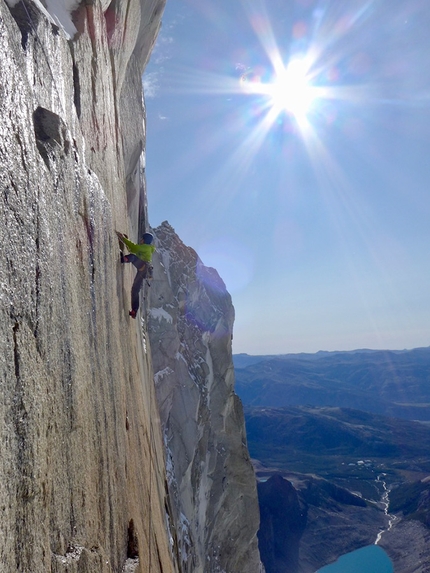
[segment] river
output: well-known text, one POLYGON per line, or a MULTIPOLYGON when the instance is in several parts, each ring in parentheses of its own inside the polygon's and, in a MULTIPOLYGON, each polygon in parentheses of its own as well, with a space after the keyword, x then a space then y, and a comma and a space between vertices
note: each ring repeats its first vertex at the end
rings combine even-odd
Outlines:
POLYGON ((387 527, 379 532, 375 541, 375 545, 378 545, 379 541, 380 541, 382 536, 385 531, 389 531, 397 520, 397 516, 388 513, 389 505, 389 494, 391 488, 387 486, 386 481, 382 478, 384 478, 386 474, 378 474, 376 481, 382 485, 383 489, 383 493, 380 502, 384 510, 384 512, 388 520, 387 527))
POLYGON ((341 556, 337 561, 318 570, 316 573, 394 573, 393 564, 384 550, 378 546, 384 532, 389 531, 398 518, 393 515, 388 513, 390 488, 384 479, 386 475, 382 473, 377 476, 376 480, 379 490, 382 485, 382 495, 379 503, 383 510, 387 518, 387 526, 378 533, 373 545, 367 546, 341 556))

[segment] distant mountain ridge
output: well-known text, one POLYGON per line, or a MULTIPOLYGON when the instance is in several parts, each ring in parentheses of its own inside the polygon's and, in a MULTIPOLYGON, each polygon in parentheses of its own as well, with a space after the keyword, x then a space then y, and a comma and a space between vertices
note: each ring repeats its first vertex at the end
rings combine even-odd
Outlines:
MULTIPOLYGON (((401 481, 401 471, 417 472, 417 480, 430 473, 430 427, 426 424, 382 416, 357 410, 332 407, 296 407, 266 408, 245 406, 248 443, 251 455, 267 466, 271 466, 281 470, 288 470, 316 474, 328 479, 334 479, 340 485, 345 486, 345 481, 360 479, 374 481, 375 467, 384 468, 379 471, 389 472, 389 481, 401 481), (360 459, 363 463, 357 465, 360 459)), ((364 496, 369 497, 365 490, 361 490, 364 496)))
POLYGON ((395 351, 366 349, 344 352, 319 352, 315 354, 296 354, 273 356, 264 356, 234 355, 236 378, 236 391, 245 404, 272 407, 303 405, 352 408, 375 413, 412 420, 430 421, 430 347, 395 351))
POLYGON ((275 354, 265 355, 252 355, 245 353, 240 353, 233 355, 234 363, 235 367, 240 368, 244 368, 250 365, 273 359, 291 359, 314 360, 329 356, 334 357, 340 355, 345 355, 349 354, 353 355, 358 354, 376 354, 380 353, 385 354, 389 353, 402 354, 411 352, 414 353, 418 353, 430 351, 430 347, 418 347, 420 348, 410 349, 390 350, 386 349, 382 350, 369 349, 365 348, 346 351, 327 351, 321 350, 314 353, 308 353, 304 352, 300 353, 275 354))

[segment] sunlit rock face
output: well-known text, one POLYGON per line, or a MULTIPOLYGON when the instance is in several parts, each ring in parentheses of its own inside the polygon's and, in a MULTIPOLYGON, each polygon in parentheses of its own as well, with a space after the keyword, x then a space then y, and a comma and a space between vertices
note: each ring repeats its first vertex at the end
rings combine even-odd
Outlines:
POLYGON ((256 573, 261 570, 256 537, 259 519, 255 479, 248 453, 241 402, 234 392, 234 373, 232 361, 231 344, 234 310, 224 284, 215 270, 204 266, 193 249, 185 246, 167 222, 155 229, 157 251, 154 257, 154 279, 150 288, 149 329, 157 394, 166 445, 170 500, 174 508, 176 537, 174 543, 183 572, 228 573, 239 572, 256 573))
POLYGON ((77 31, 69 40, 40 3, 0 2, 0 249, 0 568, 2 573, 66 573, 175 572, 166 527, 163 446, 157 418, 149 354, 145 353, 139 321, 131 321, 128 316, 132 269, 120 268, 115 228, 137 238, 137 228, 145 224, 143 161, 144 134, 141 74, 159 26, 163 1, 114 0, 110 5, 96 1, 80 5, 71 20, 77 31))

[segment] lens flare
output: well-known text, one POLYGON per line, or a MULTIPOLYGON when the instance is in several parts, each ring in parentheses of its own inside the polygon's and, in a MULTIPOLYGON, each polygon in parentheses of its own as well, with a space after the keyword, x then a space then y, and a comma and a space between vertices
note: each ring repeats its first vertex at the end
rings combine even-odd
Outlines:
POLYGON ((286 68, 279 73, 268 87, 268 91, 272 101, 272 104, 278 112, 285 111, 299 118, 305 116, 311 108, 313 102, 318 95, 316 89, 312 85, 309 76, 309 67, 305 59, 296 59, 291 61, 286 68))

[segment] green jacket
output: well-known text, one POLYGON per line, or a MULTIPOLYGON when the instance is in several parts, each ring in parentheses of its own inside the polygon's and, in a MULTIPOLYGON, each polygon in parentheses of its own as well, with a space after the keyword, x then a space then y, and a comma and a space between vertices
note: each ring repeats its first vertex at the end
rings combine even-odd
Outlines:
POLYGON ((151 262, 153 253, 156 250, 154 244, 136 244, 123 236, 122 240, 127 247, 129 251, 137 256, 137 257, 146 262, 151 262))

